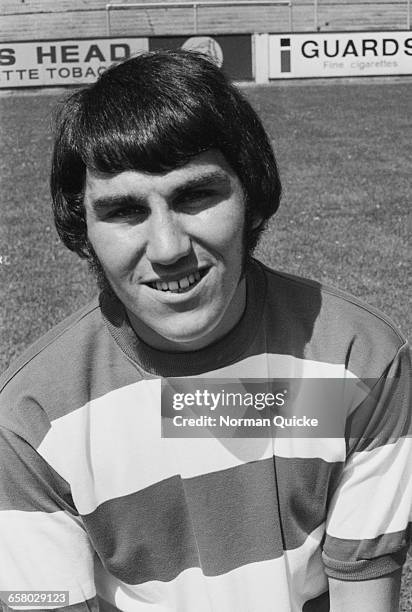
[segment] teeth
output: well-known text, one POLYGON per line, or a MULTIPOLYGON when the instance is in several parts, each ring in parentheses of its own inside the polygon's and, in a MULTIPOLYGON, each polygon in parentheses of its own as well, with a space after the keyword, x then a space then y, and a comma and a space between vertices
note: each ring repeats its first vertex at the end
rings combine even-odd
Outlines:
POLYGON ((179 287, 183 289, 188 287, 190 284, 190 282, 189 277, 188 277, 181 279, 179 282, 179 287))
POLYGON ((151 285, 155 288, 160 291, 167 291, 178 292, 179 289, 183 290, 198 282, 201 278, 201 274, 198 270, 196 272, 176 281, 172 281, 168 282, 164 281, 156 281, 151 285))

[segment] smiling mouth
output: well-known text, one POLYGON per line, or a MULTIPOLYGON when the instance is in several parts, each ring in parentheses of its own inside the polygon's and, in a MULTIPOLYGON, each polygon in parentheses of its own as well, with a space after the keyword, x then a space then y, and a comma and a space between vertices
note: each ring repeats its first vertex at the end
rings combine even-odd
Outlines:
POLYGON ((164 292, 177 293, 184 293, 189 291, 193 289, 207 273, 210 269, 208 267, 207 269, 199 270, 180 279, 171 281, 164 281, 160 280, 152 282, 147 283, 149 287, 156 290, 164 292))

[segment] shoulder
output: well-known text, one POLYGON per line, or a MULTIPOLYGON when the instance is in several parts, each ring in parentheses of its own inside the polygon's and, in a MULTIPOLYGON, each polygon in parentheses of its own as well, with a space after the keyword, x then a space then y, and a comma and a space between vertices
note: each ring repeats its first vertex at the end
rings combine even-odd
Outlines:
POLYGON ((33 369, 45 359, 52 365, 54 357, 58 357, 62 351, 70 350, 74 347, 78 346, 78 342, 84 339, 84 328, 91 329, 98 319, 98 312, 99 308, 97 299, 96 299, 60 322, 39 338, 24 351, 10 366, 0 377, 0 392, 25 368, 33 369))
POLYGON ((0 425, 17 433, 26 439, 35 442, 42 438, 53 420, 77 409, 95 397, 105 394, 112 389, 114 384, 111 372, 121 370, 122 355, 107 329, 100 310, 98 299, 95 300, 66 319, 53 328, 27 349, 0 378, 0 425))
POLYGON ((267 289, 266 304, 270 321, 275 319, 279 334, 282 329, 286 336, 294 335, 299 345, 295 347, 302 357, 334 363, 342 363, 358 377, 378 377, 385 371, 400 352, 406 350, 407 341, 396 325, 389 317, 370 305, 342 290, 305 278, 273 270, 259 262, 267 281, 267 289))

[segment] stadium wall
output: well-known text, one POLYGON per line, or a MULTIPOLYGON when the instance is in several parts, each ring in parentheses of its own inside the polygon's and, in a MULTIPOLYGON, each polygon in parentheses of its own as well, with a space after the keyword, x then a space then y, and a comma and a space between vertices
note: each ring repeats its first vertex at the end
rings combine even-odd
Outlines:
MULTIPOLYGON (((7 0, 2 0, 0 7, 0 41, 23 41, 41 39, 102 37, 108 36, 106 0, 7 0)), ((315 20, 314 0, 292 0, 293 32, 324 31, 405 30, 408 23, 408 0, 376 0, 372 2, 364 0, 318 0, 315 20)), ((286 6, 258 7, 244 7, 222 6, 222 7, 198 7, 198 34, 285 32, 290 31, 289 10, 286 6)), ((193 11, 188 2, 188 8, 152 8, 116 10, 110 11, 110 36, 130 36, 187 35, 193 34, 193 11)), ((122 0, 126 5, 134 0, 122 0)), ((148 4, 150 0, 140 0, 148 4)))

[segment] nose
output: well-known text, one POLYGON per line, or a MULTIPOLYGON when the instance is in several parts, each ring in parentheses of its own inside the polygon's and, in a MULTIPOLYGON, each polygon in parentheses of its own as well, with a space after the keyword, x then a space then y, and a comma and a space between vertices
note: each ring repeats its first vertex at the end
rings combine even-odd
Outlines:
POLYGON ((176 262, 183 257, 189 254, 191 247, 191 243, 190 238, 178 217, 178 214, 174 211, 169 209, 152 215, 148 229, 146 256, 152 264, 170 265, 176 262))

